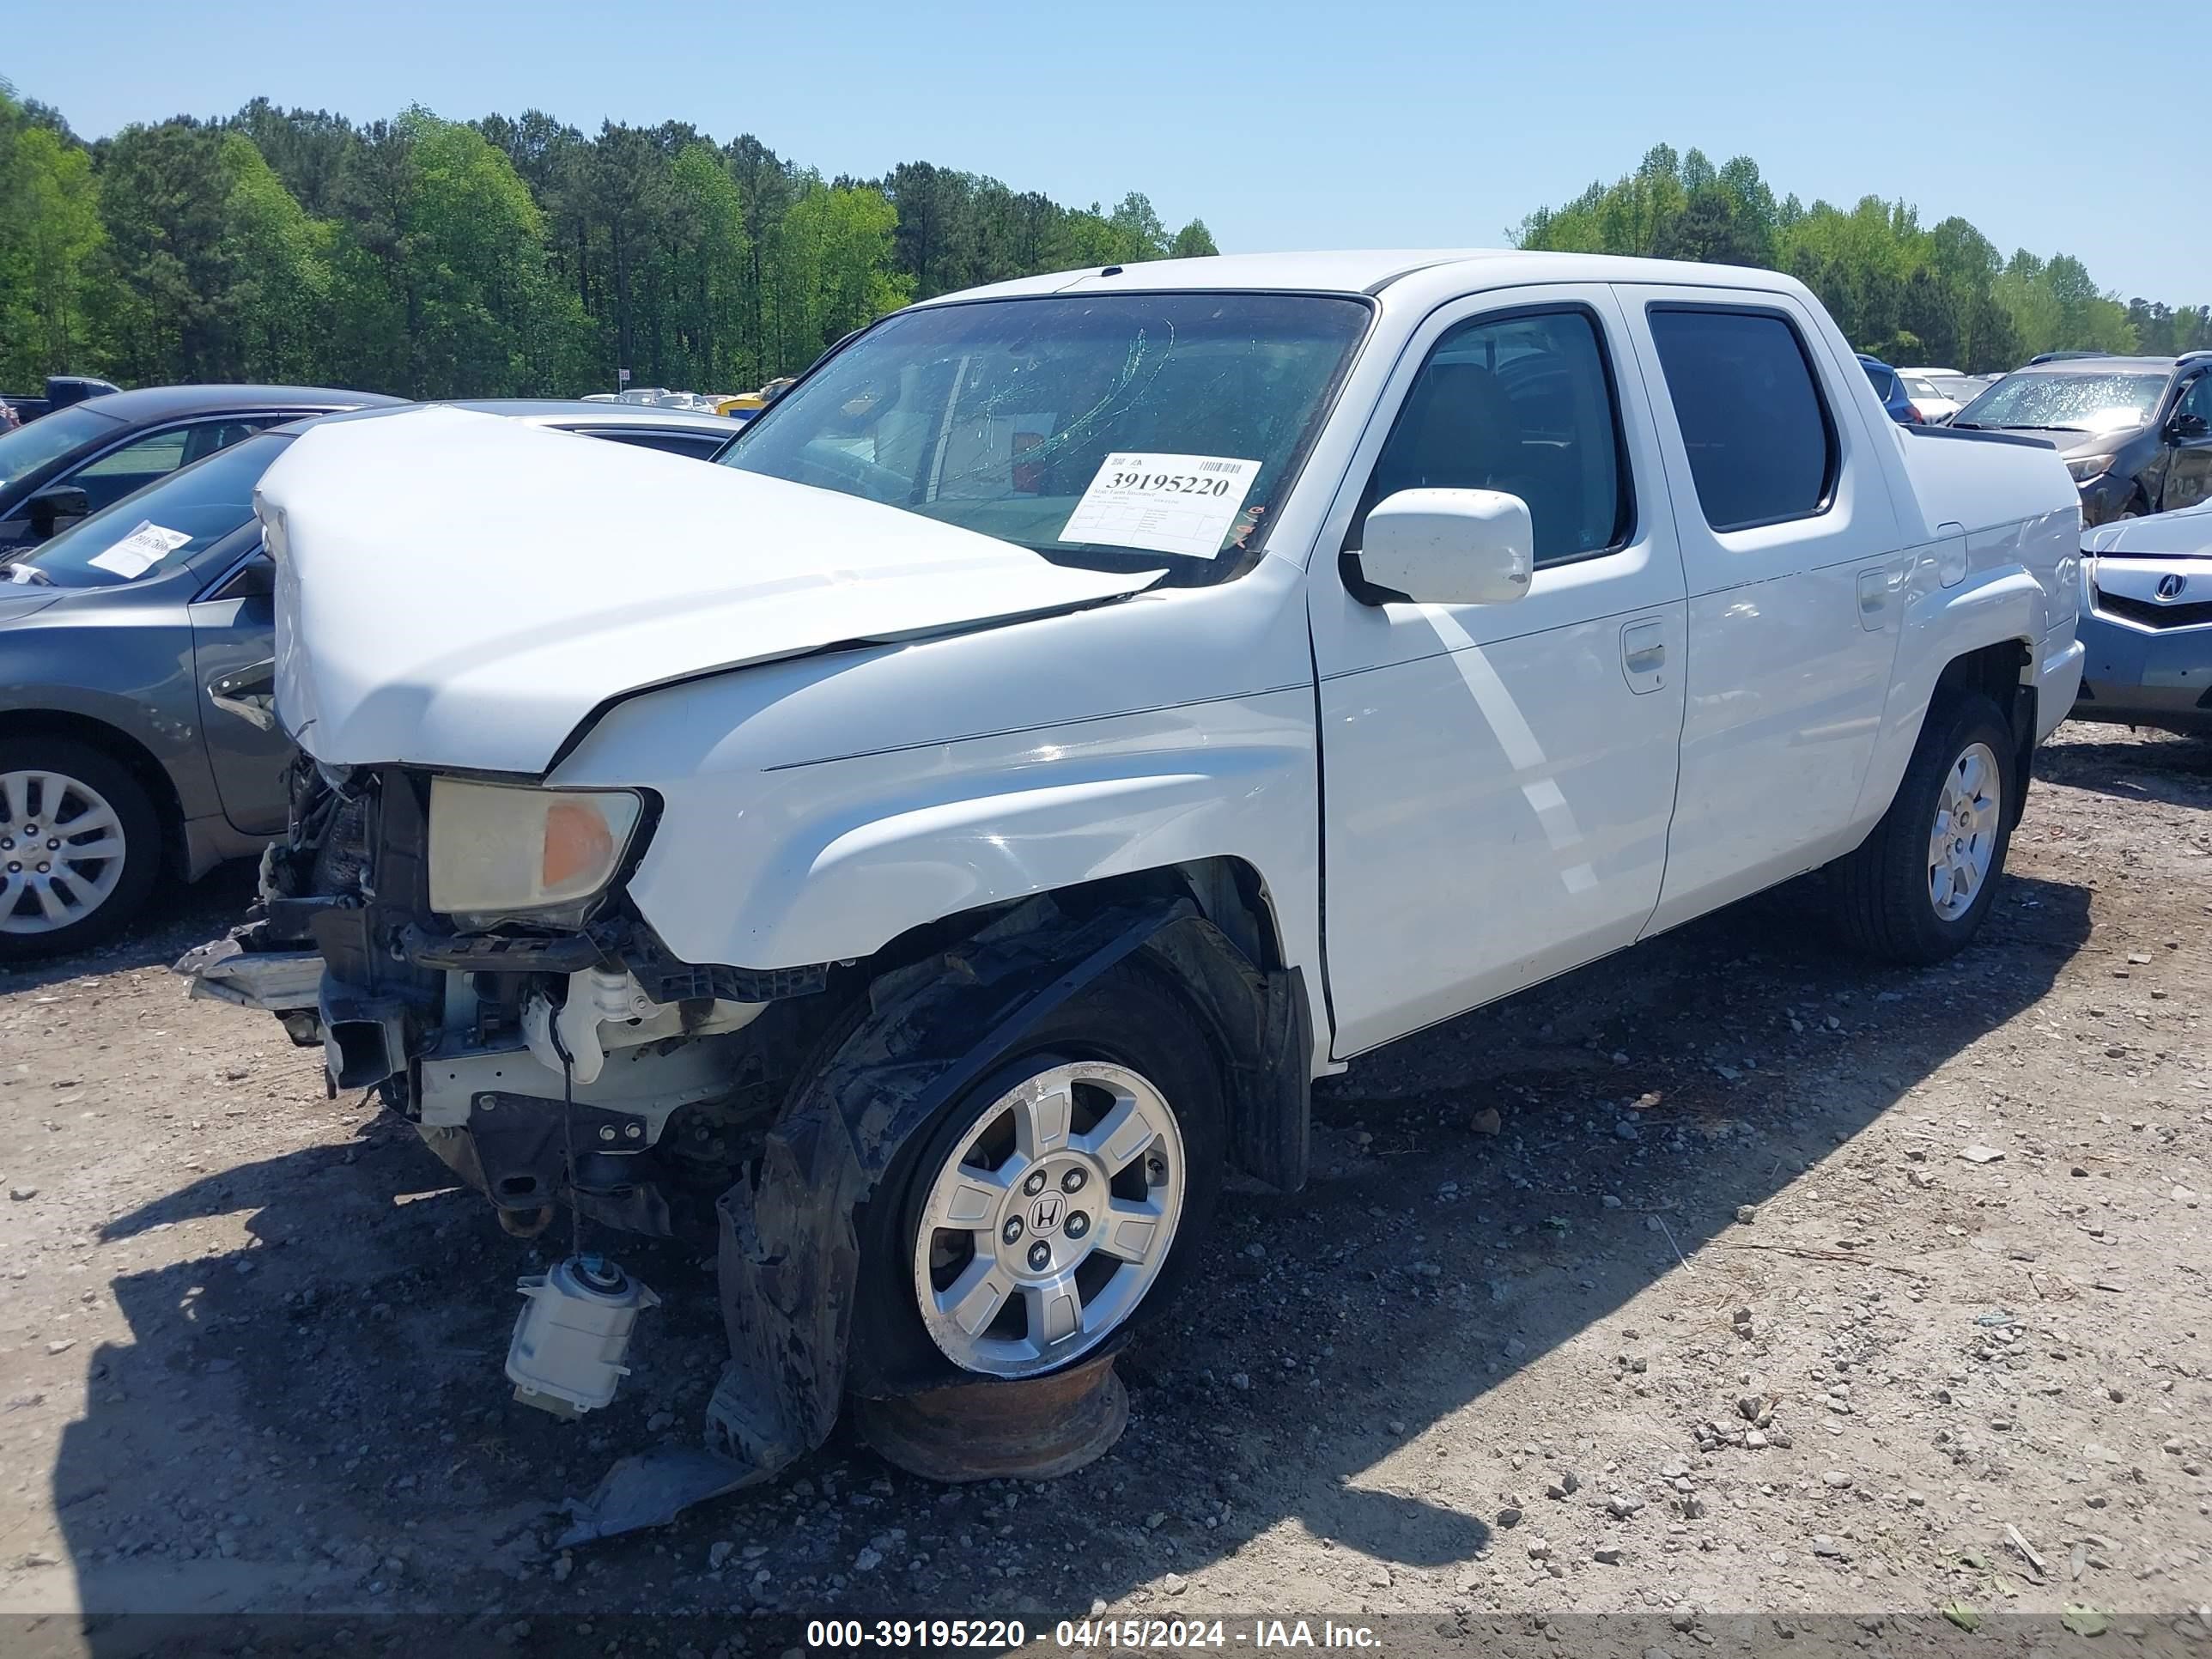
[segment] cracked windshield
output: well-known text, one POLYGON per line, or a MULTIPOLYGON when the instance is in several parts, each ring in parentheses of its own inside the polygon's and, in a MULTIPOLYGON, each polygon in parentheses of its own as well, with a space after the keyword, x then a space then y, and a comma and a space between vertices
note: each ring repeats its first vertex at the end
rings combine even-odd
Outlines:
POLYGON ((2165 375, 2129 373, 2043 374, 2016 372, 2002 381, 1963 410, 1952 424, 1962 428, 2104 431, 2141 425, 2149 419, 2166 382, 2165 375))
POLYGON ((1204 583, 1238 574, 1263 544, 1269 508, 1286 486, 1370 314, 1358 301, 1322 296, 1158 294, 1012 300, 926 308, 891 318, 831 359, 737 442, 723 463, 892 505, 1028 548, 1058 562, 1117 568, 1169 567, 1170 580, 1204 583))

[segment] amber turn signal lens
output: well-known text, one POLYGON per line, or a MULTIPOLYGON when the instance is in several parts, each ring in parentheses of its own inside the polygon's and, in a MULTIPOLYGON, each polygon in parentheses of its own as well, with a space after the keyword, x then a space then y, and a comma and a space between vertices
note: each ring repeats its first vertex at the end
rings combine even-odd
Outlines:
POLYGON ((598 807, 578 801, 559 801, 549 807, 544 820, 541 882, 543 891, 561 891, 582 877, 601 874, 614 860, 614 836, 598 807))

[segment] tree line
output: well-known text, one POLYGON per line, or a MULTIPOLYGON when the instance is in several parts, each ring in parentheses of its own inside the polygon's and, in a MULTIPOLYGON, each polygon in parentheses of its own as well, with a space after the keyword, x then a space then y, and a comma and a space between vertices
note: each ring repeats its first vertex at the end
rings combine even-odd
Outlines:
MULTIPOLYGON (((972 173, 909 161, 877 179, 825 178, 746 135, 720 144, 688 124, 604 125, 594 137, 537 111, 459 124, 418 108, 367 124, 257 99, 228 118, 173 118, 85 143, 57 111, 0 85, 0 387, 29 391, 48 372, 95 373, 128 385, 246 380, 337 384, 421 397, 563 395, 610 387, 620 366, 639 384, 738 391, 801 368, 844 333, 910 300, 1035 271, 1212 253, 1215 244, 1200 220, 1170 234, 1143 194, 1079 209, 972 173)), ((2161 354, 2212 348, 2212 307, 2130 300, 2097 288, 2079 258, 2001 252, 1964 217, 1923 227, 1911 205, 1868 196, 1849 210, 1774 193, 1748 156, 1715 167, 1701 152, 1659 145, 1629 175, 1528 216, 1511 238, 1519 246, 1704 260, 1782 269, 1806 282, 1858 346, 1889 361, 1994 372, 2060 348, 2161 354)))
POLYGON ((1717 168, 1696 148, 1680 155, 1662 143, 1649 151, 1635 171, 1611 183, 1597 182, 1562 208, 1541 208, 1524 219, 1512 240, 1522 248, 1614 253, 1756 266, 1783 270, 1806 283, 1859 349, 1893 364, 1948 366, 1971 373, 2006 372, 2040 352, 2069 349, 2157 356, 2212 348, 2212 307, 2130 299, 2098 289, 2081 259, 2061 252, 2044 259, 2022 248, 2007 257, 1967 220, 1955 216, 1924 228, 1914 206, 1869 195, 1850 209, 1775 195, 1752 158, 1739 155, 1717 168))
POLYGON ((339 385, 420 397, 564 395, 612 387, 619 366, 638 384, 737 392, 803 367, 844 333, 912 299, 1039 270, 1214 252, 1201 221, 1169 234, 1145 195, 1081 210, 974 174, 913 161, 877 179, 824 179, 746 135, 720 144, 688 124, 605 125, 592 137, 538 111, 459 124, 418 109, 368 124, 257 99, 228 118, 173 118, 85 143, 58 112, 0 86, 0 388, 31 391, 48 372, 94 373, 126 385, 246 380, 339 385))

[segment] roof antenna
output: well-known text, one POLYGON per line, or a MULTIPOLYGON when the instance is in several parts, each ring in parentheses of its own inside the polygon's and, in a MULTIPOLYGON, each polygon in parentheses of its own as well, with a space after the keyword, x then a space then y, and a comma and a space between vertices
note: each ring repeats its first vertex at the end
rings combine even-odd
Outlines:
POLYGON ((1100 273, 1101 276, 1111 276, 1123 274, 1124 267, 1117 264, 1103 268, 1100 273))

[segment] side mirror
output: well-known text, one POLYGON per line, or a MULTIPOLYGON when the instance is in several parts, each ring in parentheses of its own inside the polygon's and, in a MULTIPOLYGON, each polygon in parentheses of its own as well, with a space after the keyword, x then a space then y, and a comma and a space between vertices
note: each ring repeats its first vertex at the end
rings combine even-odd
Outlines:
POLYGON ((1361 550, 1344 555, 1348 586, 1363 604, 1378 605, 1393 602, 1498 605, 1519 599, 1528 592, 1533 573, 1533 527, 1528 506, 1518 496, 1498 491, 1472 489, 1415 489, 1394 493, 1372 507, 1366 518, 1361 550))
POLYGON ((81 487, 54 484, 33 495, 25 505, 33 533, 40 540, 52 537, 65 520, 73 521, 88 516, 91 509, 88 493, 81 487))
POLYGON ((2167 431, 2170 438, 2176 441, 2191 441, 2205 437, 2211 429, 2203 416, 2191 412, 2176 414, 2169 422, 2167 431))

